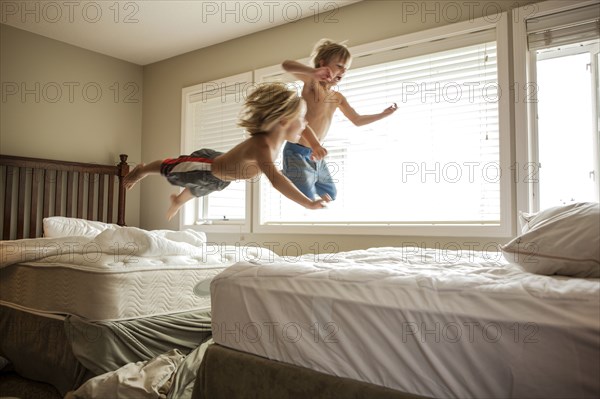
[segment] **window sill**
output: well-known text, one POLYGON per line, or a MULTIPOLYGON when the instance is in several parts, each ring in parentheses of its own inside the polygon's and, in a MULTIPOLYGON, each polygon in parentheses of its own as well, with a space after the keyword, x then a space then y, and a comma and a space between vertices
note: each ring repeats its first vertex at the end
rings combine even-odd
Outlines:
POLYGON ((464 224, 433 224, 356 224, 346 223, 310 224, 273 223, 269 224, 255 225, 252 230, 253 233, 290 234, 324 234, 347 235, 382 235, 405 236, 426 236, 463 237, 509 237, 513 235, 511 226, 498 223, 478 224, 474 223, 464 224))
POLYGON ((250 233, 251 231, 250 227, 248 223, 244 221, 220 221, 218 222, 206 223, 184 224, 181 225, 181 229, 191 229, 201 231, 207 233, 250 233))

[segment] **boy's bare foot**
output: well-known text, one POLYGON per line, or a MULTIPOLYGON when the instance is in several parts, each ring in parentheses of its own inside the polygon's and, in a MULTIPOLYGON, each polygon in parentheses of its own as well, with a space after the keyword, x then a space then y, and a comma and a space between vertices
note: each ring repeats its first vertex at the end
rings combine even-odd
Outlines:
POLYGON ((184 203, 184 202, 179 201, 179 196, 176 194, 171 194, 170 198, 171 200, 171 204, 167 212, 167 219, 170 221, 178 212, 181 207, 184 203))
POLYGON ((142 163, 140 163, 124 177, 124 187, 129 190, 130 189, 140 180, 146 175, 141 170, 145 165, 142 163))

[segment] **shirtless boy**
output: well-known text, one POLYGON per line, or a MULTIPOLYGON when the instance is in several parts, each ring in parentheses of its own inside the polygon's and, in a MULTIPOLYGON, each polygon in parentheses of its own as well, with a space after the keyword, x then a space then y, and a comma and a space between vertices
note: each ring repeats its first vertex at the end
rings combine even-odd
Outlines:
POLYGON ((360 115, 354 110, 342 94, 332 89, 343 77, 349 67, 351 60, 351 55, 346 46, 324 39, 317 43, 313 52, 313 67, 308 66, 294 61, 287 60, 282 63, 282 67, 304 83, 302 95, 307 105, 306 119, 308 123, 299 141, 286 143, 283 153, 283 173, 309 198, 314 199, 318 197, 336 199, 337 190, 324 159, 328 151, 321 144, 327 135, 335 110, 339 108, 344 115, 356 126, 362 126, 382 119, 394 113, 398 106, 394 104, 378 114, 360 115))
POLYGON ((171 219, 188 200, 225 189, 233 180, 253 179, 264 173, 275 188, 288 198, 309 209, 323 208, 330 198, 325 195, 319 199, 309 198, 300 191, 276 168, 274 163, 284 142, 297 142, 306 125, 306 103, 293 91, 280 84, 266 84, 259 87, 250 94, 245 103, 245 112, 238 124, 247 130, 250 137, 239 144, 226 153, 222 153, 207 149, 198 150, 190 155, 172 159, 159 160, 146 164, 138 164, 125 178, 124 183, 126 188, 130 189, 140 180, 151 174, 162 174, 170 183, 185 188, 177 195, 171 195, 171 202, 166 218, 171 219))

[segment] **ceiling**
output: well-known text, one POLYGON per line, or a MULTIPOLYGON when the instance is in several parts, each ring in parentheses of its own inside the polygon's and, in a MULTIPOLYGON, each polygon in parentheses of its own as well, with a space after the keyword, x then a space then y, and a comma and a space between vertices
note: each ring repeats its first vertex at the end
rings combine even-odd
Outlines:
POLYGON ((320 1, 316 0, 278 1, 205 1, 197 0, 75 1, 14 1, 0 0, 2 13, 1 23, 140 65, 145 65, 188 52, 308 17, 330 18, 334 16, 335 9, 359 1, 355 0, 320 1))

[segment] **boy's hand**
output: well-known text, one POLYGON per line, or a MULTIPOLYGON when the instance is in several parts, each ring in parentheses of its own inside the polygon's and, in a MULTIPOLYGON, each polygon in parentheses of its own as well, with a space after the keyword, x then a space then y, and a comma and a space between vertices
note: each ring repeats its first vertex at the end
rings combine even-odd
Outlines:
POLYGON ((312 149, 312 153, 310 157, 313 161, 316 161, 324 158, 328 153, 328 152, 324 147, 320 146, 317 147, 312 149))
POLYGON ((314 78, 320 81, 331 82, 333 77, 333 73, 331 69, 328 67, 318 67, 320 68, 315 68, 314 73, 314 78))
POLYGON ((312 201, 311 205, 307 206, 308 209, 321 209, 326 207, 328 202, 332 200, 330 196, 326 193, 323 197, 317 200, 312 201))
POLYGON ((395 102, 394 104, 384 110, 382 113, 383 114, 387 116, 393 114, 398 108, 397 104, 395 102))

